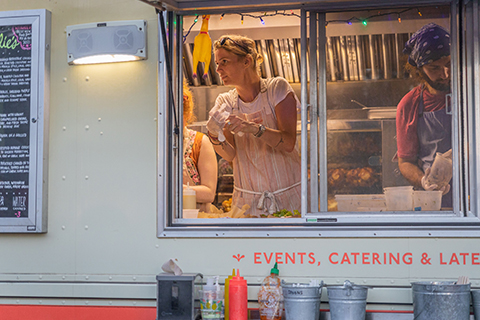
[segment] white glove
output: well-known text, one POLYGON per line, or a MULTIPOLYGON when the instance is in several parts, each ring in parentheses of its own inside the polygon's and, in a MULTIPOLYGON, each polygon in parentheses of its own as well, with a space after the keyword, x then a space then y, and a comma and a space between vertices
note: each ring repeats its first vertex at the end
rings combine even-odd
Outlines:
POLYGON ((221 142, 225 141, 225 137, 223 133, 223 128, 229 115, 228 108, 225 103, 221 105, 215 105, 209 112, 209 119, 206 126, 209 131, 215 134, 217 134, 218 138, 221 142))
POLYGON ((430 167, 425 170, 425 174, 424 175, 421 179, 421 184, 424 190, 427 191, 432 191, 438 188, 438 185, 436 184, 431 184, 428 182, 428 178, 430 174, 431 170, 431 168, 430 167))
POLYGON ((442 191, 442 195, 444 195, 449 192, 450 188, 450 184, 447 183, 447 184, 442 187, 443 188, 438 189, 438 185, 433 183, 431 184, 428 182, 431 171, 431 169, 430 167, 426 169, 425 174, 422 178, 421 180, 422 188, 423 186, 424 190, 429 191, 437 190, 442 191))

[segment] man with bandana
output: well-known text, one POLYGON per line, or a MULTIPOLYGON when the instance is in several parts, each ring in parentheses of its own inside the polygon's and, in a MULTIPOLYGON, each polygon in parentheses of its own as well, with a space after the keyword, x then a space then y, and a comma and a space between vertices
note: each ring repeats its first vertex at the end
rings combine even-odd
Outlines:
MULTIPOLYGON (((420 84, 407 93, 397 106, 396 124, 397 132, 397 152, 399 169, 402 174, 416 189, 433 190, 439 189, 437 185, 427 183, 430 172, 430 168, 437 152, 444 153, 451 149, 451 131, 452 125, 451 116, 446 109, 446 101, 447 95, 450 91, 450 37, 448 32, 443 28, 431 22, 418 30, 406 43, 403 52, 408 55, 407 70, 415 79, 419 80, 420 84)), ((448 184, 440 189, 444 195, 442 199, 442 207, 452 207, 450 185, 448 184)))

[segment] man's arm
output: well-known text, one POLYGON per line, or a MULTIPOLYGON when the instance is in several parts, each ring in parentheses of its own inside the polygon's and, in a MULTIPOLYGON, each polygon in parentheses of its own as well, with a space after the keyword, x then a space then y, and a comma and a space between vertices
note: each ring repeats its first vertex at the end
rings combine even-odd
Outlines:
POLYGON ((424 175, 424 173, 418 165, 418 160, 408 159, 402 158, 398 158, 398 164, 400 171, 406 180, 412 185, 417 188, 421 188, 423 189, 422 185, 421 180, 424 175))

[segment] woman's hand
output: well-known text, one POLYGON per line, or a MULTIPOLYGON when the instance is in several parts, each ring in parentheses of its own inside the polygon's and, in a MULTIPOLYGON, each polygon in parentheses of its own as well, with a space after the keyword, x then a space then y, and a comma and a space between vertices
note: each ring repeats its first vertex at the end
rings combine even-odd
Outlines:
POLYGON ((258 132, 258 124, 262 122, 262 120, 260 119, 254 122, 245 120, 233 114, 231 114, 227 119, 226 121, 225 128, 234 134, 237 134, 241 132, 254 134, 258 132))

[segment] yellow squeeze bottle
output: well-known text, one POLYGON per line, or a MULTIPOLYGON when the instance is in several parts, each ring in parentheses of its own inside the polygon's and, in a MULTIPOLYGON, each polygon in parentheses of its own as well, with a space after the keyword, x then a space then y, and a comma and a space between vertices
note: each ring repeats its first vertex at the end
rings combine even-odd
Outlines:
POLYGON ((224 318, 225 320, 229 320, 229 282, 235 275, 235 269, 232 270, 232 275, 228 276, 225 280, 224 293, 224 307, 225 305, 224 312, 224 318))

